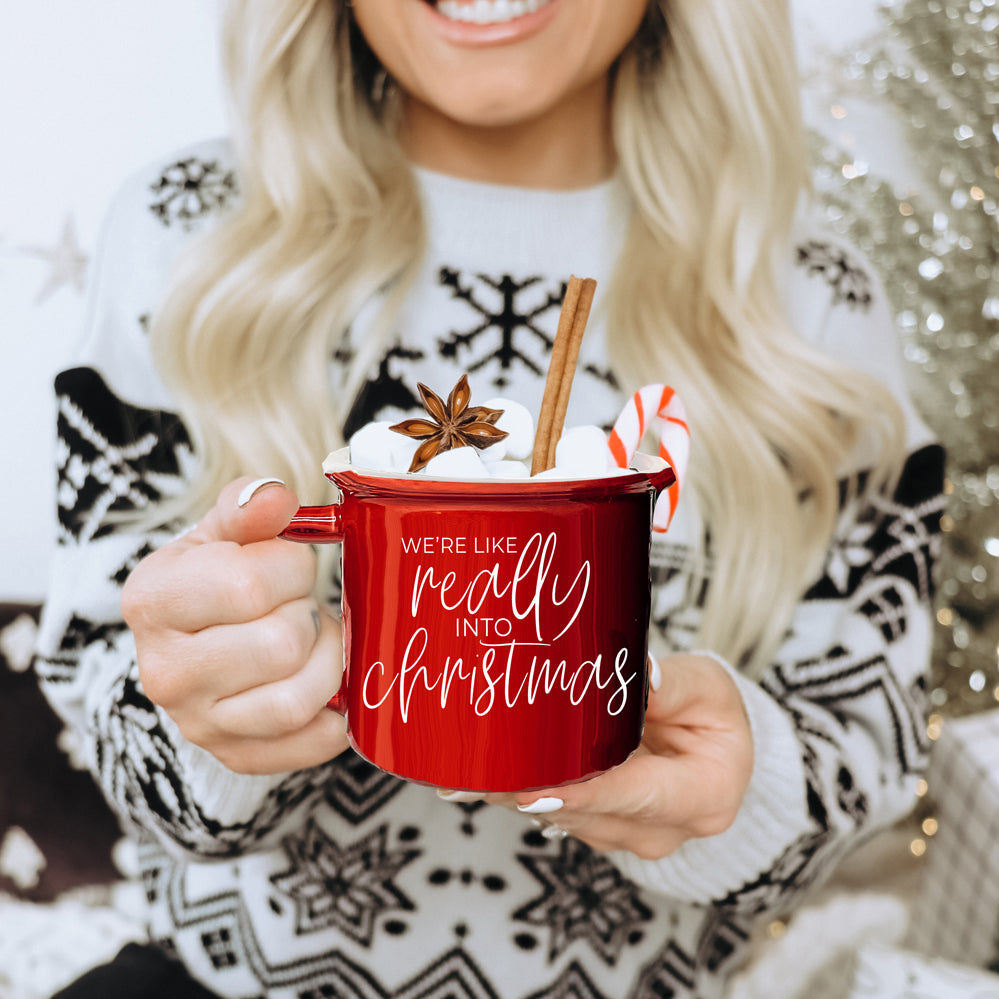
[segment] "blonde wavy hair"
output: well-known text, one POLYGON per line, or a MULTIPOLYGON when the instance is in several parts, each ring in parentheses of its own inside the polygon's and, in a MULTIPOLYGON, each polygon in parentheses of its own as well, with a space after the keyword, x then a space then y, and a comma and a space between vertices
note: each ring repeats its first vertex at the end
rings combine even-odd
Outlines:
MULTIPOLYGON (((839 505, 838 481, 861 437, 874 428, 882 457, 870 488, 883 487, 894 472, 901 434, 898 407, 878 384, 838 367, 797 338, 783 313, 778 285, 789 251, 789 233, 808 174, 787 0, 652 0, 642 27, 615 67, 612 90, 614 138, 620 171, 635 204, 624 253, 603 298, 623 384, 641 384, 647 371, 662 371, 686 401, 694 438, 688 482, 707 530, 692 554, 695 584, 710 573, 697 644, 720 652, 757 677, 769 662, 804 586, 821 568, 839 505)), ((380 67, 355 26, 346 0, 234 0, 224 16, 224 51, 242 199, 238 209, 188 253, 151 331, 158 364, 179 400, 202 466, 193 490, 174 502, 172 513, 196 514, 211 504, 223 484, 240 474, 279 474, 309 500, 316 498, 321 460, 341 439, 343 421, 361 384, 383 347, 424 250, 424 227, 411 171, 396 139, 397 103, 379 98, 380 67), (362 305, 378 294, 385 298, 378 320, 353 359, 343 391, 331 399, 329 360, 362 305)))

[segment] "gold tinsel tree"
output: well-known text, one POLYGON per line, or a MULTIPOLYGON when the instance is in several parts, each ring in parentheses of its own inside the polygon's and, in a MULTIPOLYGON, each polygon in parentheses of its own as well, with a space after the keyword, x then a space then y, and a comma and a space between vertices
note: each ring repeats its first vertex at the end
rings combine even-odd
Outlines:
POLYGON ((815 134, 816 184, 831 223, 870 256, 884 280, 910 367, 912 392, 923 417, 947 447, 949 506, 944 518, 945 541, 939 581, 932 703, 941 714, 963 714, 999 703, 999 212, 999 0, 905 0, 881 8, 885 29, 840 62, 837 83, 845 96, 875 102, 905 126, 907 150, 920 181, 901 190, 888 177, 879 177, 852 152, 815 134))

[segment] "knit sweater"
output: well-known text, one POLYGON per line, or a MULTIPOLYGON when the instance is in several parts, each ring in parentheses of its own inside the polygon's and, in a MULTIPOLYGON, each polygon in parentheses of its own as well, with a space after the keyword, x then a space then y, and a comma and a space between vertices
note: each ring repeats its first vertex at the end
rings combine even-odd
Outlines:
MULTIPOLYGON (((738 818, 723 834, 689 841, 662 861, 597 852, 575 838, 548 841, 525 816, 481 803, 453 803, 380 771, 351 751, 308 771, 261 777, 235 774, 185 738, 142 691, 133 638, 120 617, 120 588, 134 564, 169 538, 166 532, 143 533, 110 519, 182 488, 197 464, 187 431, 149 356, 145 321, 160 299, 172 261, 239 198, 229 144, 212 141, 148 168, 125 185, 113 204, 103 234, 86 328, 74 366, 57 376, 60 539, 40 638, 38 673, 51 704, 83 735, 96 781, 139 842, 151 938, 181 957, 195 977, 222 996, 282 999, 444 997, 717 997, 745 954, 753 921, 785 912, 859 840, 909 811, 925 756, 924 693, 931 634, 930 599, 942 501, 942 455, 908 404, 889 314, 874 276, 852 252, 821 232, 804 230, 787 256, 786 307, 800 334, 837 358, 877 376, 895 392, 907 412, 909 454, 894 496, 844 502, 823 572, 801 596, 785 641, 760 683, 727 666, 742 693, 755 741, 754 771, 738 818)), ((503 394, 538 411, 564 283, 571 273, 607 282, 623 239, 628 197, 618 179, 567 194, 493 187, 417 171, 429 236, 423 267, 402 313, 406 320, 358 397, 346 429, 414 411, 417 381, 445 390, 467 371, 475 400, 503 394)), ((697 519, 692 497, 682 497, 670 532, 654 546, 651 644, 660 651, 689 650, 701 611, 682 565, 697 519)), ((587 331, 567 422, 611 425, 624 401, 607 335, 598 309, 587 331)), ((332 357, 331 391, 343 373, 332 357)), ((363 313, 349 335, 363 336, 363 313)))

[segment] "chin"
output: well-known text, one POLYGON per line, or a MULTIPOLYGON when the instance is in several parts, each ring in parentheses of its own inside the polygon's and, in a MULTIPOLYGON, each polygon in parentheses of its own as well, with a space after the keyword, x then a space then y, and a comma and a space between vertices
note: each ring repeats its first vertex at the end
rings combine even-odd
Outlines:
POLYGON ((497 86, 494 79, 481 86, 461 84, 442 95, 434 95, 422 101, 440 114, 471 128, 494 128, 511 127, 534 121, 542 117, 558 101, 551 99, 535 85, 497 86))

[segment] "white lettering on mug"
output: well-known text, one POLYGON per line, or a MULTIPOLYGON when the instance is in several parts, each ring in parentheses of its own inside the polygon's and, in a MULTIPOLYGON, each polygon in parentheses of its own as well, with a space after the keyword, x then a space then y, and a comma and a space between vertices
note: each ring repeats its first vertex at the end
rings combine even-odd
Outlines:
POLYGON ((365 706, 371 709, 379 708, 385 701, 390 696, 392 688, 399 677, 393 676, 386 691, 380 699, 376 701, 369 700, 368 691, 368 682, 376 667, 383 676, 386 669, 381 661, 377 661, 369 667, 365 674, 362 686, 362 699, 365 706))
POLYGON ((557 537, 553 531, 544 540, 539 532, 533 535, 518 558, 511 580, 503 582, 500 563, 496 562, 489 568, 480 570, 462 590, 457 575, 453 570, 438 578, 433 565, 417 564, 412 590, 411 615, 416 618, 428 590, 436 593, 441 608, 448 611, 462 610, 468 616, 475 617, 490 596, 500 601, 509 596, 511 614, 520 621, 532 616, 537 641, 556 641, 566 633, 579 617, 588 595, 591 579, 591 564, 586 559, 564 592, 560 594, 558 574, 548 579, 557 546, 557 537), (571 609, 568 619, 556 635, 547 637, 542 634, 542 610, 547 606, 559 608, 568 603, 571 609))
POLYGON ((431 683, 425 666, 418 666, 427 646, 427 628, 419 628, 411 638, 405 651, 402 664, 398 676, 399 680, 400 712, 403 722, 408 721, 409 709, 415 683, 418 676, 423 675, 426 692, 431 692, 443 678, 441 674, 431 683), (412 662, 410 658, 414 645, 418 638, 422 638, 422 643, 412 662), (413 669, 417 673, 411 679, 407 688, 408 673, 413 669))
POLYGON ((470 539, 462 536, 425 536, 421 537, 404 537, 400 538, 404 554, 501 554, 508 555, 517 554, 517 538, 504 536, 500 537, 474 537, 470 539))
POLYGON ((472 618, 465 617, 455 620, 455 636, 459 638, 474 637, 481 637, 486 638, 494 636, 501 637, 509 637, 512 632, 513 625, 511 620, 507 618, 494 618, 490 617, 472 618))
POLYGON ((624 667, 628 658, 628 648, 621 648, 617 653, 611 671, 605 670, 603 654, 599 654, 571 668, 565 659, 554 660, 550 655, 534 651, 529 667, 523 669, 523 658, 531 648, 538 648, 538 643, 511 642, 487 646, 479 664, 467 663, 465 657, 447 657, 437 669, 422 662, 427 648, 427 630, 420 627, 409 640, 400 669, 377 700, 369 695, 369 681, 376 670, 384 678, 385 668, 381 660, 371 664, 365 673, 362 689, 362 698, 366 708, 378 708, 388 700, 397 684, 399 710, 403 723, 408 722, 412 698, 418 687, 428 693, 439 689, 439 705, 445 710, 451 697, 467 685, 469 703, 480 718, 489 715, 497 703, 497 692, 502 689, 502 702, 510 709, 522 701, 534 705, 541 696, 548 697, 561 692, 573 706, 581 705, 592 685, 603 691, 616 681, 617 685, 606 706, 608 714, 617 715, 626 707, 632 682, 638 677, 635 671, 625 676, 624 667), (480 677, 485 686, 475 694, 480 677), (505 649, 505 661, 500 658, 505 649))
POLYGON ((364 673, 361 695, 364 706, 375 710, 395 696, 402 723, 408 722, 414 696, 432 693, 443 711, 454 698, 465 698, 478 717, 488 716, 498 705, 534 704, 543 698, 562 698, 577 707, 595 690, 610 692, 603 708, 614 717, 626 708, 638 672, 626 672, 630 649, 619 647, 610 666, 607 650, 594 649, 589 658, 571 663, 558 654, 557 642, 575 625, 591 596, 593 573, 590 559, 583 559, 574 575, 554 572, 558 547, 557 534, 535 532, 521 548, 517 538, 500 536, 414 536, 401 538, 403 552, 417 559, 413 571, 410 610, 415 628, 395 669, 379 660, 370 664, 364 673), (441 565, 441 555, 460 555, 466 552, 502 556, 464 579, 456 559, 441 565), (466 640, 460 650, 441 648, 441 612, 454 615, 454 638, 475 640, 472 652, 466 640), (526 621, 529 641, 514 637, 515 621, 526 621), (432 644, 428 628, 419 624, 421 614, 436 619, 432 644), (421 560, 423 555, 434 556, 431 565, 421 560), (377 697, 372 693, 372 684, 382 687, 377 697))
POLYGON ((623 674, 623 667, 628 657, 628 648, 621 648, 616 656, 614 667, 614 672, 618 682, 618 688, 608 701, 607 710, 610 715, 614 716, 620 713, 626 705, 628 696, 629 684, 636 679, 638 673, 632 672, 627 678, 623 674))

